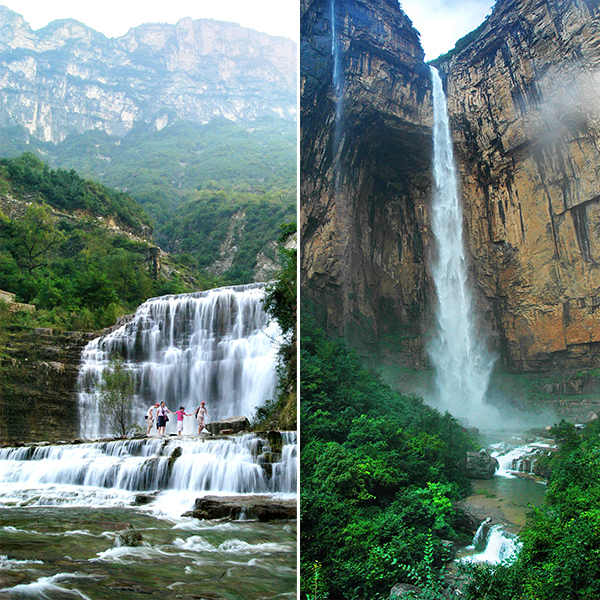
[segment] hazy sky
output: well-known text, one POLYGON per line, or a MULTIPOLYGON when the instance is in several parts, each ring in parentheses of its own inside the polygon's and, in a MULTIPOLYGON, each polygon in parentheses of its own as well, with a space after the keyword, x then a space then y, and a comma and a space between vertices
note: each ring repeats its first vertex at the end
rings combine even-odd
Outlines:
MULTIPOLYGON (((110 37, 122 36, 132 27, 149 22, 175 23, 183 17, 208 18, 236 22, 243 26, 274 35, 282 35, 299 41, 299 0, 100 0, 92 3, 81 0, 0 0, 6 6, 24 16, 34 29, 38 29, 53 20, 63 18, 74 18, 110 37)), ((401 0, 402 7, 420 33, 427 61, 452 48, 458 39, 477 27, 491 10, 494 0, 401 0)))
POLYGON ((431 60, 453 48, 456 41, 477 27, 484 19, 494 4, 494 0, 401 0, 400 4, 405 12, 412 21, 414 26, 421 33, 421 42, 425 52, 426 60, 431 60))
POLYGON ((57 19, 73 18, 102 33, 109 37, 118 37, 124 35, 132 27, 148 22, 175 23, 185 17, 214 19, 239 23, 240 25, 273 35, 285 36, 298 41, 299 35, 299 0, 99 0, 92 2, 81 0, 0 0, 1 4, 24 16, 25 20, 36 30, 57 19))

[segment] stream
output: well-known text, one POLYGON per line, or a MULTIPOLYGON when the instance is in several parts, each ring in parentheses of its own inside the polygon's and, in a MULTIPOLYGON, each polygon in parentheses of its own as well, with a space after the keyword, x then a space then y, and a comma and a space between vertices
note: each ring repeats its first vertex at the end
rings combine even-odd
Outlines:
POLYGON ((27 446, 0 449, 0 598, 82 599, 195 598, 237 600, 296 598, 296 521, 259 522, 255 520, 202 520, 181 515, 194 507, 195 499, 205 495, 266 495, 276 498, 296 498, 296 432, 283 432, 281 453, 273 455, 269 440, 253 433, 220 439, 185 437, 99 441, 76 444, 27 446), (278 457, 267 470, 264 463, 278 457))
POLYGON ((553 451, 553 446, 550 440, 529 433, 500 431, 496 432, 490 431, 481 436, 481 442, 498 461, 499 467, 492 479, 473 481, 473 494, 464 501, 463 505, 472 514, 483 520, 489 516, 491 527, 482 526, 475 536, 472 544, 460 550, 457 557, 458 561, 466 560, 476 562, 498 563, 515 556, 520 548, 518 534, 525 525, 531 507, 542 507, 546 488, 545 481, 532 473, 536 456, 553 451))

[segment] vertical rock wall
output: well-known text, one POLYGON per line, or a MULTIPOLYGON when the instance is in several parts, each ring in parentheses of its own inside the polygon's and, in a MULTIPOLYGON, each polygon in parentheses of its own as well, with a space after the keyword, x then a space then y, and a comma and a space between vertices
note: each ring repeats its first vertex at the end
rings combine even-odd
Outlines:
POLYGON ((426 263, 428 241, 427 212, 430 183, 431 123, 430 82, 418 36, 395 0, 335 0, 336 25, 340 64, 344 77, 344 99, 336 135, 336 98, 332 83, 331 0, 303 1, 301 63, 302 102, 301 149, 302 172, 301 193, 303 295, 330 328, 357 343, 380 341, 387 335, 414 341, 405 346, 413 358, 421 356, 420 325, 426 310, 429 285, 426 263))
POLYGON ((514 370, 597 366, 600 361, 600 9, 596 0, 498 0, 493 12, 470 43, 439 66, 448 73, 448 95, 459 165, 462 171, 466 221, 476 283, 488 301, 489 321, 496 331, 504 364, 514 370))

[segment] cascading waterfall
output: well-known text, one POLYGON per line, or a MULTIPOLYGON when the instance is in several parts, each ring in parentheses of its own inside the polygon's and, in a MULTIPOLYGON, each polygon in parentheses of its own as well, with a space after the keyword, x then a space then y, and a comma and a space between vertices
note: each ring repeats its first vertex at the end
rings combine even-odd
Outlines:
POLYGON ((463 241, 463 218, 458 189, 458 181, 449 124, 446 100, 440 76, 435 68, 431 67, 434 119, 434 154, 433 165, 435 189, 432 210, 432 228, 437 244, 437 256, 431 270, 437 293, 437 332, 428 349, 430 357, 435 367, 438 399, 442 407, 457 416, 473 418, 492 418, 497 415, 490 407, 483 405, 493 364, 493 360, 484 343, 477 333, 463 241))
MULTIPOLYGON (((135 492, 178 492, 188 504, 200 494, 211 493, 245 494, 252 493, 270 494, 274 493, 295 494, 297 477, 295 456, 296 448, 295 432, 285 432, 289 434, 283 440, 281 460, 274 463, 271 476, 262 466, 271 450, 268 440, 253 434, 215 440, 175 438, 167 442, 159 438, 103 441, 73 445, 25 447, 0 449, 0 505, 25 504, 96 506, 129 505, 135 492)), ((179 502, 177 512, 182 511, 187 507, 179 502)))
MULTIPOLYGON (((113 356, 123 358, 125 368, 134 374, 136 394, 130 412, 131 422, 144 425, 144 416, 150 404, 163 401, 173 412, 183 405, 189 415, 204 399, 208 410, 209 421, 235 416, 252 416, 254 410, 273 395, 276 383, 276 365, 277 345, 280 335, 278 325, 269 319, 263 308, 264 284, 220 288, 204 292, 154 298, 141 305, 132 320, 106 336, 93 340, 84 348, 78 382, 80 435, 89 439, 112 434, 102 414, 98 385, 113 356)), ((184 418, 184 434, 198 431, 194 419, 184 418)), ((166 432, 175 431, 175 420, 171 418, 166 432)))
MULTIPOLYGON (((488 530, 485 542, 485 549, 483 552, 466 557, 462 560, 466 562, 484 562, 492 564, 497 564, 513 560, 516 558, 523 544, 518 540, 517 536, 505 532, 500 525, 494 525, 488 530)), ((479 529, 472 545, 476 546, 479 529)))

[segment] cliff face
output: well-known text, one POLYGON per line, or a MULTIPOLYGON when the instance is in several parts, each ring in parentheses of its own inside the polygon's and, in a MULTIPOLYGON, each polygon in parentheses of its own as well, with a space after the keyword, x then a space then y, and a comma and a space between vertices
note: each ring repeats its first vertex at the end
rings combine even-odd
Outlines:
POLYGON ((440 65, 448 74, 448 97, 458 162, 462 173, 467 235, 477 287, 489 301, 490 322, 495 328, 505 364, 512 369, 597 366, 600 361, 600 189, 598 170, 600 163, 600 8, 596 0, 499 0, 493 12, 471 43, 440 65))
MULTIPOLYGON (((301 91, 301 223, 303 294, 330 328, 358 342, 371 342, 389 335, 408 337, 417 336, 426 305, 428 282, 425 257, 429 240, 426 216, 430 185, 431 107, 427 96, 430 82, 417 34, 397 3, 391 0, 336 0, 333 14, 331 0, 307 0, 302 4, 301 91)), ((415 354, 421 354, 418 340, 415 354)))
MULTIPOLYGON (((598 0, 498 0, 491 17, 437 65, 444 72, 456 158, 461 176, 467 242, 478 310, 505 367, 510 370, 597 367, 600 362, 600 186, 598 176, 600 157, 600 13, 598 0)), ((302 208, 303 288, 329 326, 354 341, 382 342, 387 333, 402 337, 405 351, 422 363, 422 333, 428 330, 433 293, 427 266, 433 247, 428 224, 431 195, 431 119, 429 74, 414 30, 395 2, 380 0, 337 0, 335 7, 339 61, 345 79, 341 111, 334 76, 335 48, 332 44, 332 17, 330 0, 304 0, 302 7, 302 208)))
POLYGON ((56 21, 34 32, 20 15, 0 6, 0 127, 21 125, 38 140, 59 142, 72 133, 80 133, 91 129, 104 131, 111 135, 123 136, 138 122, 151 123, 158 131, 178 119, 204 123, 219 115, 231 120, 245 120, 268 115, 293 118, 296 111, 296 47, 291 40, 270 36, 229 23, 207 20, 184 19, 175 25, 149 24, 134 28, 121 38, 109 39, 74 20, 56 21))
POLYGON ((81 351, 94 334, 75 332, 58 333, 48 329, 29 330, 4 332, 0 344, 0 443, 20 441, 33 441, 71 439, 78 434, 78 420, 76 387, 81 351))

